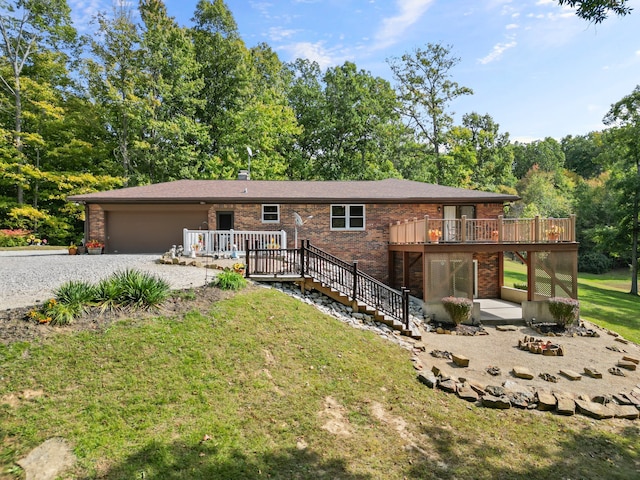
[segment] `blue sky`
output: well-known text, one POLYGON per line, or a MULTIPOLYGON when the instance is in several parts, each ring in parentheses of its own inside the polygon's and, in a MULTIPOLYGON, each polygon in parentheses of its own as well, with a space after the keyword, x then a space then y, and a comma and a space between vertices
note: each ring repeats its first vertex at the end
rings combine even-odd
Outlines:
MULTIPOLYGON (((604 128, 601 120, 612 104, 631 92, 640 81, 640 0, 631 0, 632 14, 625 17, 611 17, 602 24, 594 25, 576 17, 572 10, 560 7, 553 0, 225 0, 238 25, 241 36, 249 47, 265 41, 275 50, 283 61, 305 58, 317 61, 323 69, 350 61, 358 67, 393 82, 386 60, 432 43, 448 44, 460 62, 451 72, 455 81, 474 90, 474 95, 456 100, 451 106, 459 123, 462 114, 473 112, 490 115, 513 140, 528 141, 549 136, 559 139, 566 135, 581 135, 604 128)), ((69 0, 77 28, 83 29, 95 11, 111 11, 112 0, 69 0)), ((165 0, 168 12, 182 25, 189 25, 198 0, 165 0)))

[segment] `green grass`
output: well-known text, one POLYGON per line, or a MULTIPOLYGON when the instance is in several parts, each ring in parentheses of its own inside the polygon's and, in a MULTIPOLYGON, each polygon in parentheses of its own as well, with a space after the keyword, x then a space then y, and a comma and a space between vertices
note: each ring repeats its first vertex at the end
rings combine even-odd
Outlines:
POLYGON ((212 305, 211 311, 192 312, 183 317, 128 321, 111 326, 106 332, 55 336, 41 344, 14 344, 0 348, 0 474, 14 470, 16 461, 46 439, 60 435, 70 441, 79 460, 71 478, 82 479, 317 479, 518 479, 597 478, 630 479, 639 471, 638 423, 596 422, 580 416, 565 418, 546 413, 514 410, 502 411, 478 408, 441 391, 427 389, 417 381, 408 352, 368 332, 355 330, 305 304, 273 290, 253 289, 212 305), (343 429, 341 434, 324 427, 330 420, 343 429))
MULTIPOLYGON (((640 297, 629 294, 630 288, 630 273, 628 269, 611 271, 601 275, 580 273, 578 279, 578 298, 580 302, 580 317, 603 327, 614 331, 626 338, 636 343, 640 343, 640 297)), ((526 283, 526 265, 505 259, 505 266, 504 285, 512 287, 514 283, 526 283)))

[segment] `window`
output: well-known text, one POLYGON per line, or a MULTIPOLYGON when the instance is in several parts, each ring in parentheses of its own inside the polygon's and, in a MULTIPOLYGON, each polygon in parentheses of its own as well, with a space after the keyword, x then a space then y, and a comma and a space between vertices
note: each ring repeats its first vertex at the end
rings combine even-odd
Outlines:
POLYGON ((365 210, 364 205, 331 205, 331 230, 365 230, 365 210))
POLYGON ((279 223, 279 205, 275 205, 263 204, 262 207, 262 223, 279 223))

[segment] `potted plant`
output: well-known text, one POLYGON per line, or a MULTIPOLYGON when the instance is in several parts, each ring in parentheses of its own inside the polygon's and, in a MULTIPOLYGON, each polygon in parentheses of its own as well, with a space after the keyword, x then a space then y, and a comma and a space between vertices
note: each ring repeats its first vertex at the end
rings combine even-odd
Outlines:
POLYGON ((428 233, 429 237, 431 243, 438 243, 440 236, 441 238, 442 233, 440 229, 429 229, 428 233))
POLYGON ((244 263, 234 263, 233 266, 233 270, 238 273, 243 274, 244 274, 245 270, 246 267, 244 263))
POLYGON ((102 254, 102 252, 104 245, 103 243, 94 239, 87 242, 86 245, 87 250, 88 254, 93 255, 97 255, 102 254))
POLYGON ((549 241, 554 242, 558 242, 560 236, 563 232, 563 228, 557 225, 552 225, 551 227, 546 230, 546 234, 549 241))
POLYGON ((73 242, 69 245, 68 250, 69 255, 76 255, 77 253, 77 248, 76 246, 73 242))

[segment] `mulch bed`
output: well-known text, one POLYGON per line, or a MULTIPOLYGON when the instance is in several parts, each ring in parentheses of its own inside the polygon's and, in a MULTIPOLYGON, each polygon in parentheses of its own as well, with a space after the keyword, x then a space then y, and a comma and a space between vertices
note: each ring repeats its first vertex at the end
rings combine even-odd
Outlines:
POLYGON ((195 292, 195 299, 185 299, 178 295, 173 296, 157 308, 148 310, 119 310, 103 312, 98 307, 92 307, 84 314, 68 326, 53 326, 46 324, 40 324, 36 321, 28 317, 29 311, 40 306, 11 309, 0 311, 0 343, 6 345, 17 342, 31 342, 58 334, 85 331, 102 332, 113 323, 126 319, 142 319, 160 316, 179 316, 193 310, 206 310, 215 302, 232 296, 236 293, 213 287, 200 287, 188 290, 195 292))

